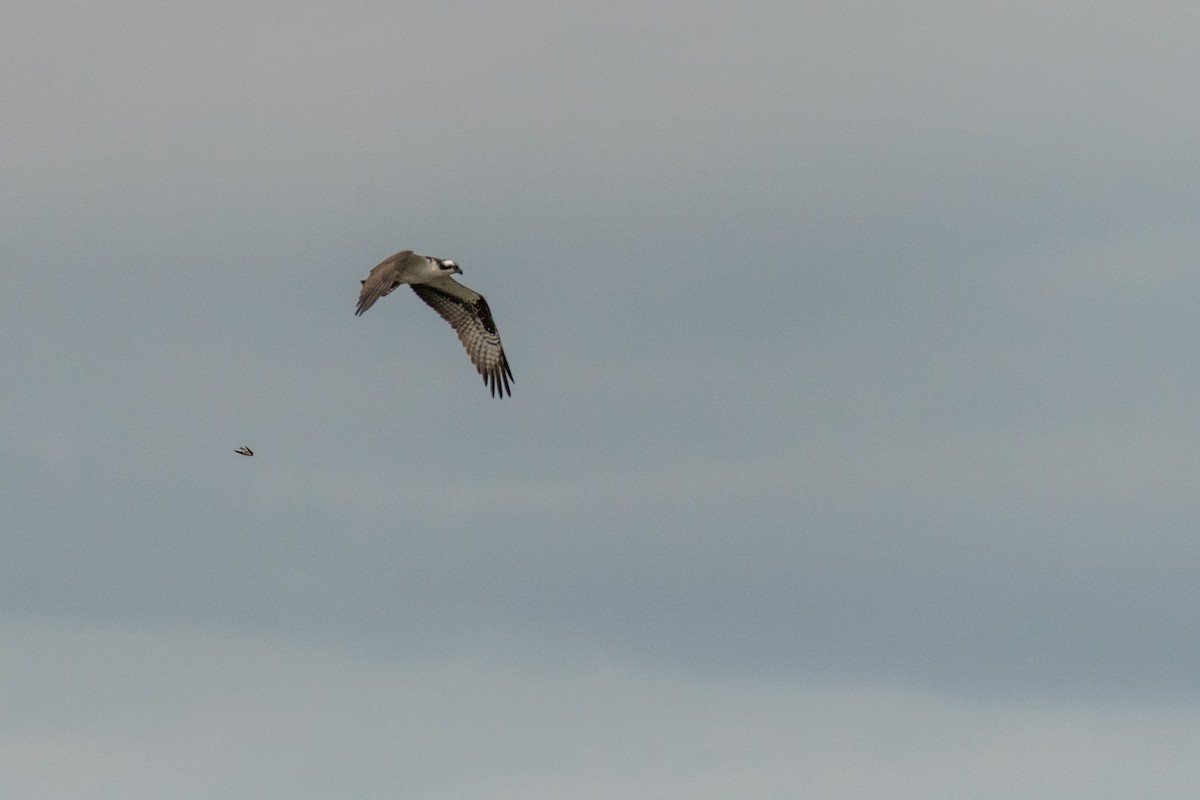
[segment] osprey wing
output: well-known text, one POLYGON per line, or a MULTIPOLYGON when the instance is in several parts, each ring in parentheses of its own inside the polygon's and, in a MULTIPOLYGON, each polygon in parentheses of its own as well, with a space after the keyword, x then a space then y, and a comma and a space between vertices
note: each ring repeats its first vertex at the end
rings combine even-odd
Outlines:
POLYGON ((367 279, 362 282, 362 289, 355 314, 360 315, 370 308, 377 300, 393 291, 400 283, 400 274, 403 267, 408 258, 413 255, 413 251, 406 250, 395 254, 382 262, 371 271, 367 279))
POLYGON ((479 294, 448 277, 444 277, 428 283, 411 284, 412 290, 454 328, 475 367, 489 387, 493 397, 511 395, 510 382, 514 381, 498 332, 486 300, 479 294))

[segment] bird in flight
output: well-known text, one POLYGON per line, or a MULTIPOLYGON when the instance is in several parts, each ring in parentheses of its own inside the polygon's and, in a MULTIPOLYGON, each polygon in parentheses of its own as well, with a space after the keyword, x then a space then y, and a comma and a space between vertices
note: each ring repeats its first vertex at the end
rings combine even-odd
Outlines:
POLYGON ((454 328, 470 359, 489 387, 493 397, 511 395, 510 383, 514 382, 498 332, 487 303, 483 296, 454 280, 451 275, 463 273, 455 261, 419 255, 410 250, 405 250, 391 256, 375 267, 363 282, 355 316, 365 313, 378 299, 385 296, 402 284, 409 284, 413 291, 454 328))
POLYGON ((246 446, 242 446, 235 449, 235 452, 241 455, 246 456, 253 456, 254 452, 250 448, 246 446))

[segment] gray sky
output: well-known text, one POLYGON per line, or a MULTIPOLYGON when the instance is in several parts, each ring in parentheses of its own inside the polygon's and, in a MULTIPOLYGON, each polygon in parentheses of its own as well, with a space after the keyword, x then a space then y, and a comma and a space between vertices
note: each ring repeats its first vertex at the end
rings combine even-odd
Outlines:
POLYGON ((700 798, 1194 798, 1200 749, 1200 378, 1200 227, 1200 6, 1190 2, 605 3, 52 3, 0 11, 0 336, 0 783, 4 796, 51 798, 700 798), (492 400, 447 326, 406 289, 355 319, 358 280, 403 247, 455 260, 492 305, 516 378, 512 399, 492 400))

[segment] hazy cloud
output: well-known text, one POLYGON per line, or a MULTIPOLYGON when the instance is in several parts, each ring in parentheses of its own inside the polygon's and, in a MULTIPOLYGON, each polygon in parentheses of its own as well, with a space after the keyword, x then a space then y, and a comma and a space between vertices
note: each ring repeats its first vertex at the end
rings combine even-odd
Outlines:
POLYGON ((1197 40, 1200 12, 1193 4, 785 4, 320 3, 208 5, 74 2, 6 11, 0 31, 0 146, 4 147, 0 463, 0 684, 6 687, 0 786, 49 797, 444 796, 953 797, 1185 795, 1196 736, 1196 397, 1197 40), (460 262, 466 282, 489 298, 516 376, 512 400, 492 401, 448 327, 407 291, 354 318, 358 281, 387 254, 407 247, 460 262))

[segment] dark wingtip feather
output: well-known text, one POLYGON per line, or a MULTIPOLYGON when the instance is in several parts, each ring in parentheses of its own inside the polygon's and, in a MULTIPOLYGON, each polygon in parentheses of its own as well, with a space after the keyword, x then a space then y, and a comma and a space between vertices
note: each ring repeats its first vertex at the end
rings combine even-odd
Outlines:
POLYGON ((511 397, 511 388, 510 383, 515 383, 505 355, 502 351, 500 364, 488 374, 483 375, 484 382, 490 387, 492 397, 511 397))

